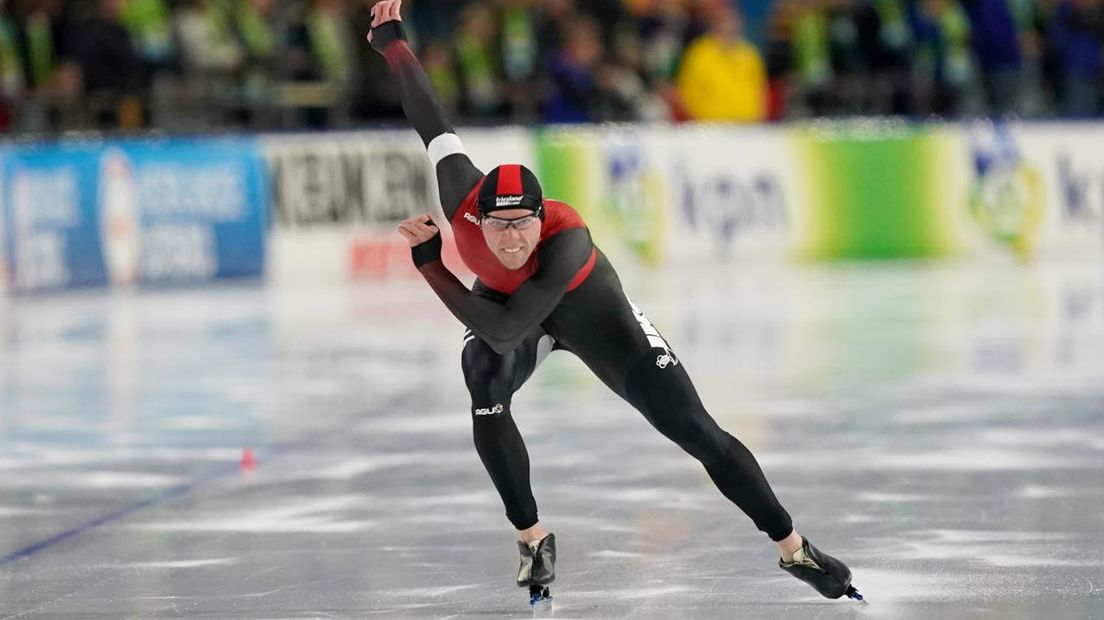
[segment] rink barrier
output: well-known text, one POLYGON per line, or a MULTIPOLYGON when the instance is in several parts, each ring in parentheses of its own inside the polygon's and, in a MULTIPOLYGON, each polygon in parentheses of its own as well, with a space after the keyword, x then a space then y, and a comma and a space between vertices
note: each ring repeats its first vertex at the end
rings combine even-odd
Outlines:
POLYGON ((908 124, 901 122, 877 121, 758 127, 715 125, 576 127, 538 131, 534 136, 540 158, 539 174, 548 195, 561 197, 579 208, 603 248, 624 251, 648 263, 694 263, 706 260, 822 260, 1004 255, 1026 260, 1038 256, 1100 256, 1104 247, 1104 165, 1099 145, 1104 143, 1104 123, 1016 123, 908 124))
MULTIPOLYGON (((428 211, 437 222, 443 220, 434 173, 425 147, 415 133, 409 130, 385 130, 368 132, 263 135, 259 143, 269 171, 272 218, 270 272, 276 282, 289 283, 416 278, 406 241, 396 232, 396 225, 403 219, 428 211)), ((462 143, 475 164, 485 171, 502 161, 515 161, 534 166, 530 133, 520 128, 464 130, 462 143)), ((453 244, 447 239, 444 248, 445 262, 456 271, 464 271, 453 244)), ((447 238, 451 232, 446 225, 442 230, 447 238)))
POLYGON ((8 288, 19 294, 93 286, 197 282, 262 275, 265 267, 265 231, 268 208, 266 169, 253 139, 214 138, 210 139, 104 140, 11 146, 0 151, 0 246, 8 288))
MULTIPOLYGON (((1000 255, 1021 259, 1060 255, 1099 257, 1104 249, 1104 123, 975 123, 914 125, 879 121, 780 126, 684 125, 626 125, 458 130, 471 159, 484 171, 501 162, 520 162, 537 171, 547 196, 567 201, 580 211, 602 250, 653 265, 707 261, 868 259, 1000 255)), ((0 286, 23 292, 98 285, 207 280, 268 273, 275 282, 415 278, 397 222, 424 211, 441 218, 434 175, 423 145, 412 130, 389 130, 231 138, 69 142, 32 146, 7 146, 0 153, 0 286)), ((463 272, 453 245, 446 239, 446 263, 463 272)))

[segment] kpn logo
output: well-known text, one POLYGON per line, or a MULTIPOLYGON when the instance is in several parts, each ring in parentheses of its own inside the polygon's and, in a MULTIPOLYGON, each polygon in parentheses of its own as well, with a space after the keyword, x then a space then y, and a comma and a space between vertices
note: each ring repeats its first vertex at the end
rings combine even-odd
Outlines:
POLYGON ((988 122, 979 122, 970 128, 970 144, 975 173, 969 203, 973 218, 992 239, 1007 247, 1020 258, 1029 258, 1033 252, 1044 220, 1045 203, 1043 183, 1040 173, 1022 158, 1017 144, 1007 125, 988 122))

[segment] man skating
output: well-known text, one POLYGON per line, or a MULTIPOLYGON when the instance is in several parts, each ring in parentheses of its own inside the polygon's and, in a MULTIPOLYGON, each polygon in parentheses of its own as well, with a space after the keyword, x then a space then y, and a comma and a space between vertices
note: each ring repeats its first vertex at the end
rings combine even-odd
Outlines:
POLYGON ((426 145, 437 176, 443 213, 452 227, 461 259, 479 277, 470 291, 440 262, 441 234, 427 213, 401 222, 398 230, 408 240, 416 267, 451 312, 468 327, 461 363, 471 400, 475 447, 504 503, 507 517, 517 530, 521 560, 517 581, 539 601, 555 577, 555 537, 540 523, 530 486, 528 453, 511 415, 511 399, 551 349, 566 350, 578 356, 602 382, 637 409, 660 432, 701 462, 719 490, 778 545, 781 567, 831 599, 845 595, 861 598, 850 585, 851 573, 844 564, 811 546, 793 527, 790 516, 776 498, 752 453, 739 441, 720 428, 702 404, 683 365, 651 322, 629 301, 611 264, 592 242, 588 230, 574 209, 562 202, 544 198, 537 178, 524 166, 502 164, 485 175, 474 166, 448 122, 422 68, 404 39, 399 11, 402 0, 384 0, 373 7, 369 42, 382 53, 399 84, 404 113, 426 145))

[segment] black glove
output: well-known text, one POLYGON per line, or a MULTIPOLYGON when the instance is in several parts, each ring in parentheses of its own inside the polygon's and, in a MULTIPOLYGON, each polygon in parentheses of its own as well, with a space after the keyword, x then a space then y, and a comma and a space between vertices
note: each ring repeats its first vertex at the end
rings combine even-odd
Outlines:
POLYGON ((371 30, 372 37, 371 44, 374 49, 382 54, 387 46, 387 45, 396 40, 407 40, 401 21, 397 20, 393 20, 383 23, 371 30))
MULTIPOLYGON (((429 239, 411 248, 412 258, 417 269, 424 265, 441 259, 442 241, 440 230, 438 229, 437 233, 429 239)), ((433 220, 428 220, 424 223, 434 225, 433 220)), ((390 23, 399 23, 397 22, 387 22, 390 23)))

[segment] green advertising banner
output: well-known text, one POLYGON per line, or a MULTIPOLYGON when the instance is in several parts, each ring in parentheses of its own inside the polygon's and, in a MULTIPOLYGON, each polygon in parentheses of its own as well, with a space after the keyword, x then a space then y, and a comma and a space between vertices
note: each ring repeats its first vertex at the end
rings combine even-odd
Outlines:
POLYGON ((956 253, 962 250, 961 219, 966 212, 968 157, 959 133, 939 128, 857 128, 848 126, 836 128, 811 128, 796 130, 792 136, 796 165, 805 188, 803 204, 796 206, 802 213, 802 229, 796 232, 800 256, 810 259, 932 257, 956 253))
POLYGON ((668 220, 671 211, 663 181, 665 176, 653 166, 637 133, 600 129, 564 128, 538 131, 535 138, 538 173, 545 196, 566 202, 576 209, 587 223, 593 237, 600 247, 607 250, 626 249, 649 265, 665 259, 665 244, 671 230, 668 220))
POLYGON ((532 134, 539 174, 548 196, 562 199, 579 209, 603 249, 626 250, 647 263, 766 258, 809 260, 932 258, 995 250, 1026 261, 1039 254, 1097 251, 1102 245, 1101 178, 1098 149, 1104 126, 1016 125, 983 122, 946 125, 872 121, 777 127, 742 127, 722 125, 686 125, 647 127, 580 127, 540 130, 532 134))

